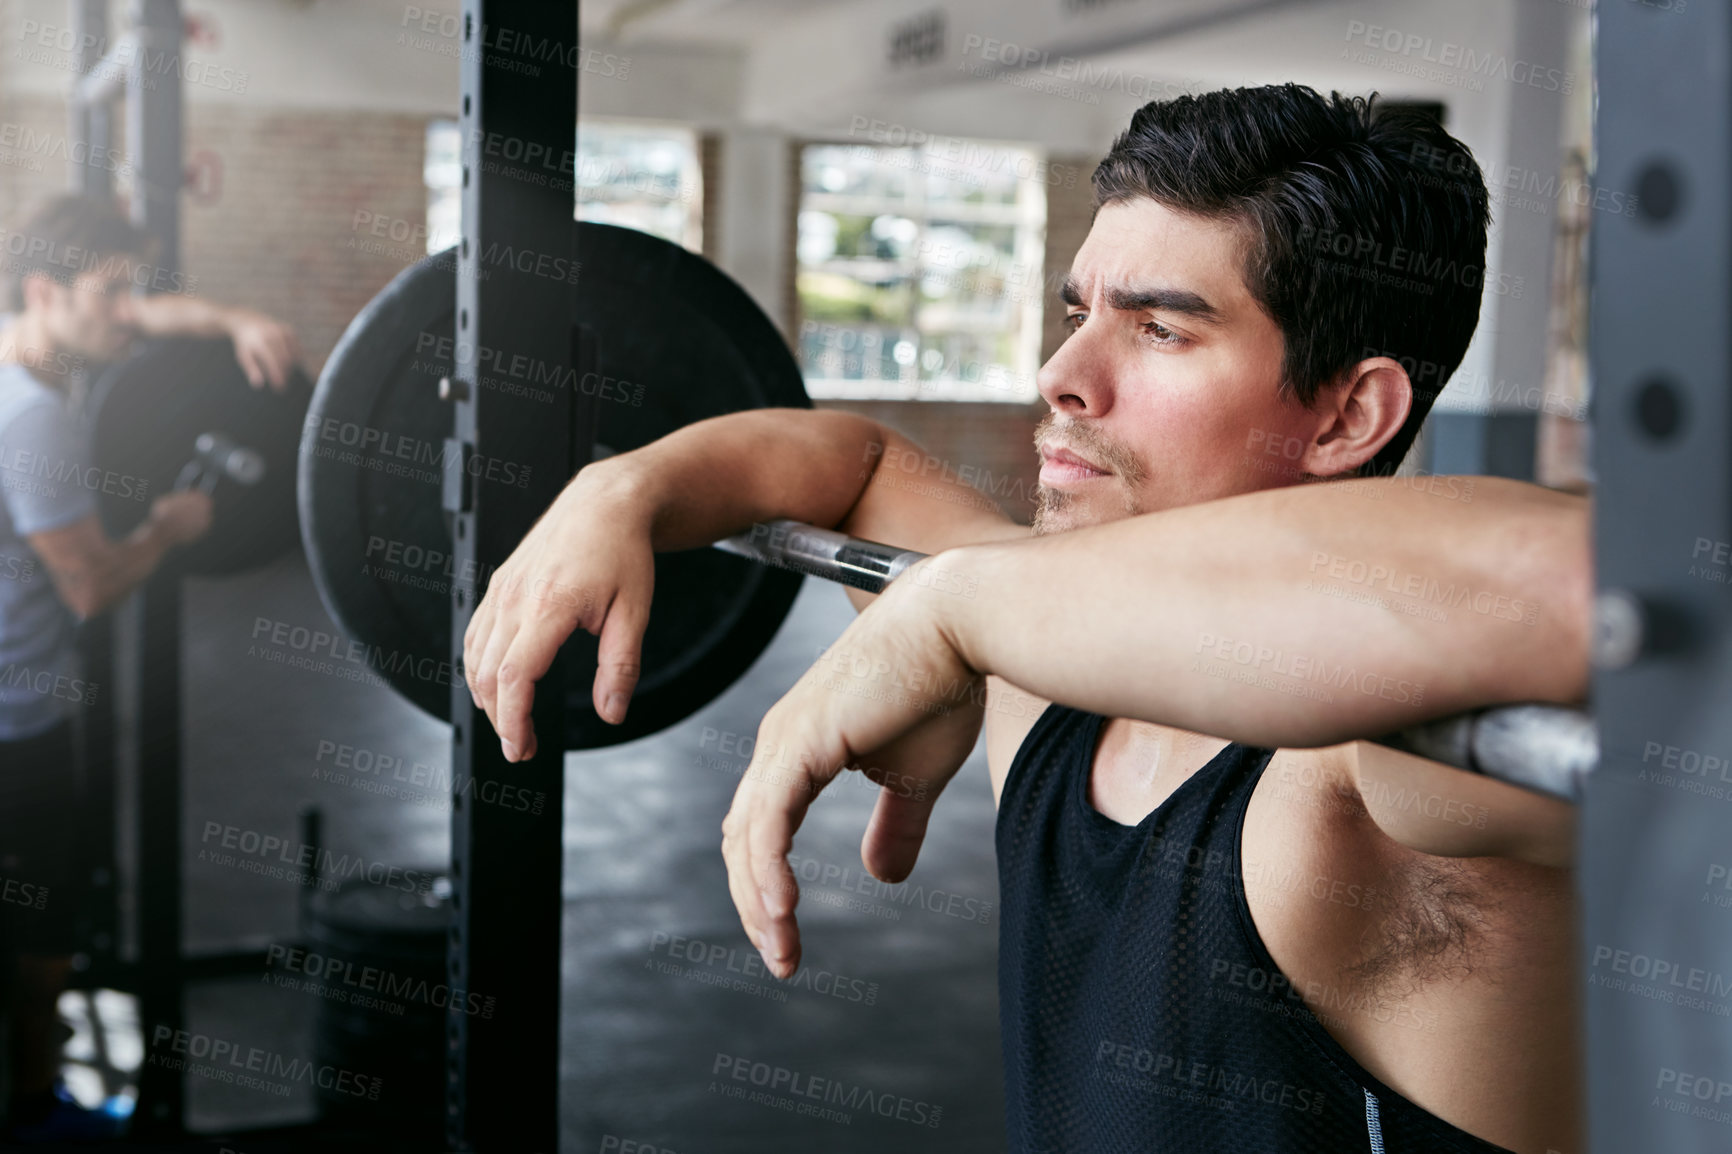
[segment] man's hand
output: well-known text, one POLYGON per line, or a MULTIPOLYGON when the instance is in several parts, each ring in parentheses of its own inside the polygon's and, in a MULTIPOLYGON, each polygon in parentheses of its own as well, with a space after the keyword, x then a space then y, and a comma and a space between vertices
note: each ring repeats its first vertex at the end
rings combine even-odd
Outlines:
POLYGON ((880 880, 900 882, 913 870, 934 801, 974 748, 984 714, 985 679, 964 662, 941 623, 946 595, 903 575, 841 635, 837 642, 766 715, 759 729, 753 757, 722 826, 730 889, 744 927, 773 974, 786 979, 798 968, 800 945, 794 913, 799 888, 787 860, 794 834, 817 794, 845 768, 863 772, 882 787, 862 844, 862 864, 880 880))
POLYGON ((213 508, 211 496, 196 490, 170 492, 155 499, 150 508, 149 519, 166 541, 175 545, 184 545, 200 538, 211 528, 213 508))
POLYGON ((642 639, 649 617, 654 585, 654 557, 649 519, 627 494, 611 486, 592 467, 582 470, 493 575, 464 635, 464 667, 472 697, 493 723, 508 762, 532 756, 537 748, 530 718, 535 682, 544 676, 565 640, 579 627, 599 637, 598 669, 591 694, 598 714, 613 725, 622 722, 640 673, 642 639))
POLYGON ((289 374, 301 354, 293 328, 260 312, 237 306, 226 306, 194 297, 164 293, 126 299, 127 319, 138 333, 148 336, 228 337, 233 343, 236 357, 253 388, 268 386, 280 392, 287 387, 289 374))
POLYGON ((234 345, 236 358, 245 372, 252 387, 256 389, 268 384, 274 390, 280 392, 287 388, 290 373, 301 354, 293 328, 261 313, 238 307, 224 310, 223 324, 234 345))

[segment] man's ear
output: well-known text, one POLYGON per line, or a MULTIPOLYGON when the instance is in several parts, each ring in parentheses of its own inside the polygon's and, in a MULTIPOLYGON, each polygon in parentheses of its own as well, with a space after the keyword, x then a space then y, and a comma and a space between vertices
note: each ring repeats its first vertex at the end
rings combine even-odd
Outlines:
POLYGON ((1315 408, 1322 422, 1321 430, 1309 445, 1299 465, 1305 473, 1322 477, 1348 475, 1372 458, 1399 432, 1412 409, 1412 388, 1407 373, 1395 359, 1374 356, 1350 367, 1336 383, 1321 390, 1315 408))
POLYGON ((48 309, 53 303, 56 290, 60 287, 47 273, 33 272, 22 278, 18 286, 18 300, 21 312, 40 311, 48 309))

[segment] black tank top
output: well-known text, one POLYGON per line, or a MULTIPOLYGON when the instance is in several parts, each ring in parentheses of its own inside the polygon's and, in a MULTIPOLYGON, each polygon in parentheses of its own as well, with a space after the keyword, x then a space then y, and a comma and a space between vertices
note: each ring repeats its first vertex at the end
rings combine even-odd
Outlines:
POLYGON ((1034 724, 1008 771, 996 823, 1001 906, 1000 995, 1009 1149, 1017 1154, 1216 1154, 1509 1154, 1412 1104, 1366 1071, 1328 1034, 1281 973, 1255 929, 1244 892, 1239 846, 1248 801, 1273 750, 1230 744, 1134 828, 1116 823, 1093 808, 1086 792, 1102 717, 1053 704, 1034 724))

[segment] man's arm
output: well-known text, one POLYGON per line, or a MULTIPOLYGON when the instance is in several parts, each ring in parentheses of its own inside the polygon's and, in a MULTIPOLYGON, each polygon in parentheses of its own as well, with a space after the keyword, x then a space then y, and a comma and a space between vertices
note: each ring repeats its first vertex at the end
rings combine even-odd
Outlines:
POLYGON ((763 409, 708 419, 675 431, 642 448, 591 467, 613 469, 650 512, 654 548, 659 552, 702 547, 758 521, 787 518, 925 552, 1026 534, 998 506, 899 433, 863 416, 832 410, 763 409))
POLYGON ((174 294, 158 294, 133 298, 131 304, 133 324, 140 333, 149 336, 229 337, 234 342, 236 357, 255 389, 268 383, 272 389, 285 389, 289 375, 300 354, 297 338, 290 327, 262 313, 239 307, 223 306, 201 298, 174 294))
POLYGON ((126 594, 155 568, 169 546, 194 539, 210 526, 212 499, 202 492, 173 492, 154 499, 143 522, 123 542, 109 540, 97 514, 95 493, 76 482, 38 486, 29 475, 30 462, 41 462, 81 478, 86 445, 59 401, 43 401, 16 413, 0 431, 0 501, 13 528, 41 559, 62 602, 79 617, 91 617, 126 594))
POLYGON ((1023 542, 956 549, 937 562, 979 583, 976 598, 934 598, 939 625, 966 665, 1066 705, 1110 716, 1140 719, 1263 746, 1310 748, 1389 732, 1411 724, 1505 701, 1576 703, 1587 697, 1591 590, 1591 517, 1586 499, 1512 481, 1477 478, 1472 503, 1444 498, 1389 479, 1350 480, 1248 494, 1023 542))
MULTIPOLYGON (((722 828, 730 885, 747 932, 776 974, 786 977, 797 964, 796 882, 785 861, 794 834, 816 794, 846 766, 874 762, 876 750, 925 738, 945 752, 902 774, 934 799, 967 756, 967 748, 942 742, 955 714, 973 708, 988 673, 1052 701, 1104 715, 1139 719, 1261 746, 1306 748, 1332 745, 1487 705, 1523 701, 1574 703, 1586 697, 1592 584, 1588 502, 1509 480, 1477 479, 1471 504, 1380 479, 1335 482, 1254 493, 1039 538, 956 548, 920 563, 957 575, 946 583, 911 580, 919 566, 891 585, 762 721, 754 756, 722 828)), ((931 803, 896 802, 882 796, 861 853, 874 875, 891 881, 907 876, 918 854, 931 803)))
POLYGON ((80 619, 92 617, 122 598, 152 573, 170 548, 197 538, 210 527, 211 503, 209 496, 196 491, 168 494, 153 502, 150 516, 121 541, 110 541, 94 514, 65 527, 28 534, 26 541, 42 560, 62 602, 80 619))
POLYGON ((763 409, 701 420, 639 448, 581 469, 495 574, 465 633, 465 674, 475 700, 492 720, 512 761, 534 750, 529 718, 534 686, 566 638, 579 627, 601 638, 592 698, 599 715, 617 725, 635 686, 653 579, 653 553, 702 547, 760 521, 789 518, 926 551, 1027 533, 951 470, 925 469, 926 456, 912 442, 864 417, 834 410, 763 409), (884 462, 924 469, 920 485, 882 482, 884 462))

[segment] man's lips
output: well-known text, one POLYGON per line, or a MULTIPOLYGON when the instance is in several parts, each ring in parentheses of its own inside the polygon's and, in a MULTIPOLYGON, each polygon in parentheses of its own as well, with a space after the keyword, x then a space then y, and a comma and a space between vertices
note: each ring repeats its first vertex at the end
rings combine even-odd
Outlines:
POLYGON ((1039 478, 1045 484, 1080 481, 1109 475, 1108 471, 1064 449, 1043 452, 1043 460, 1039 478))

